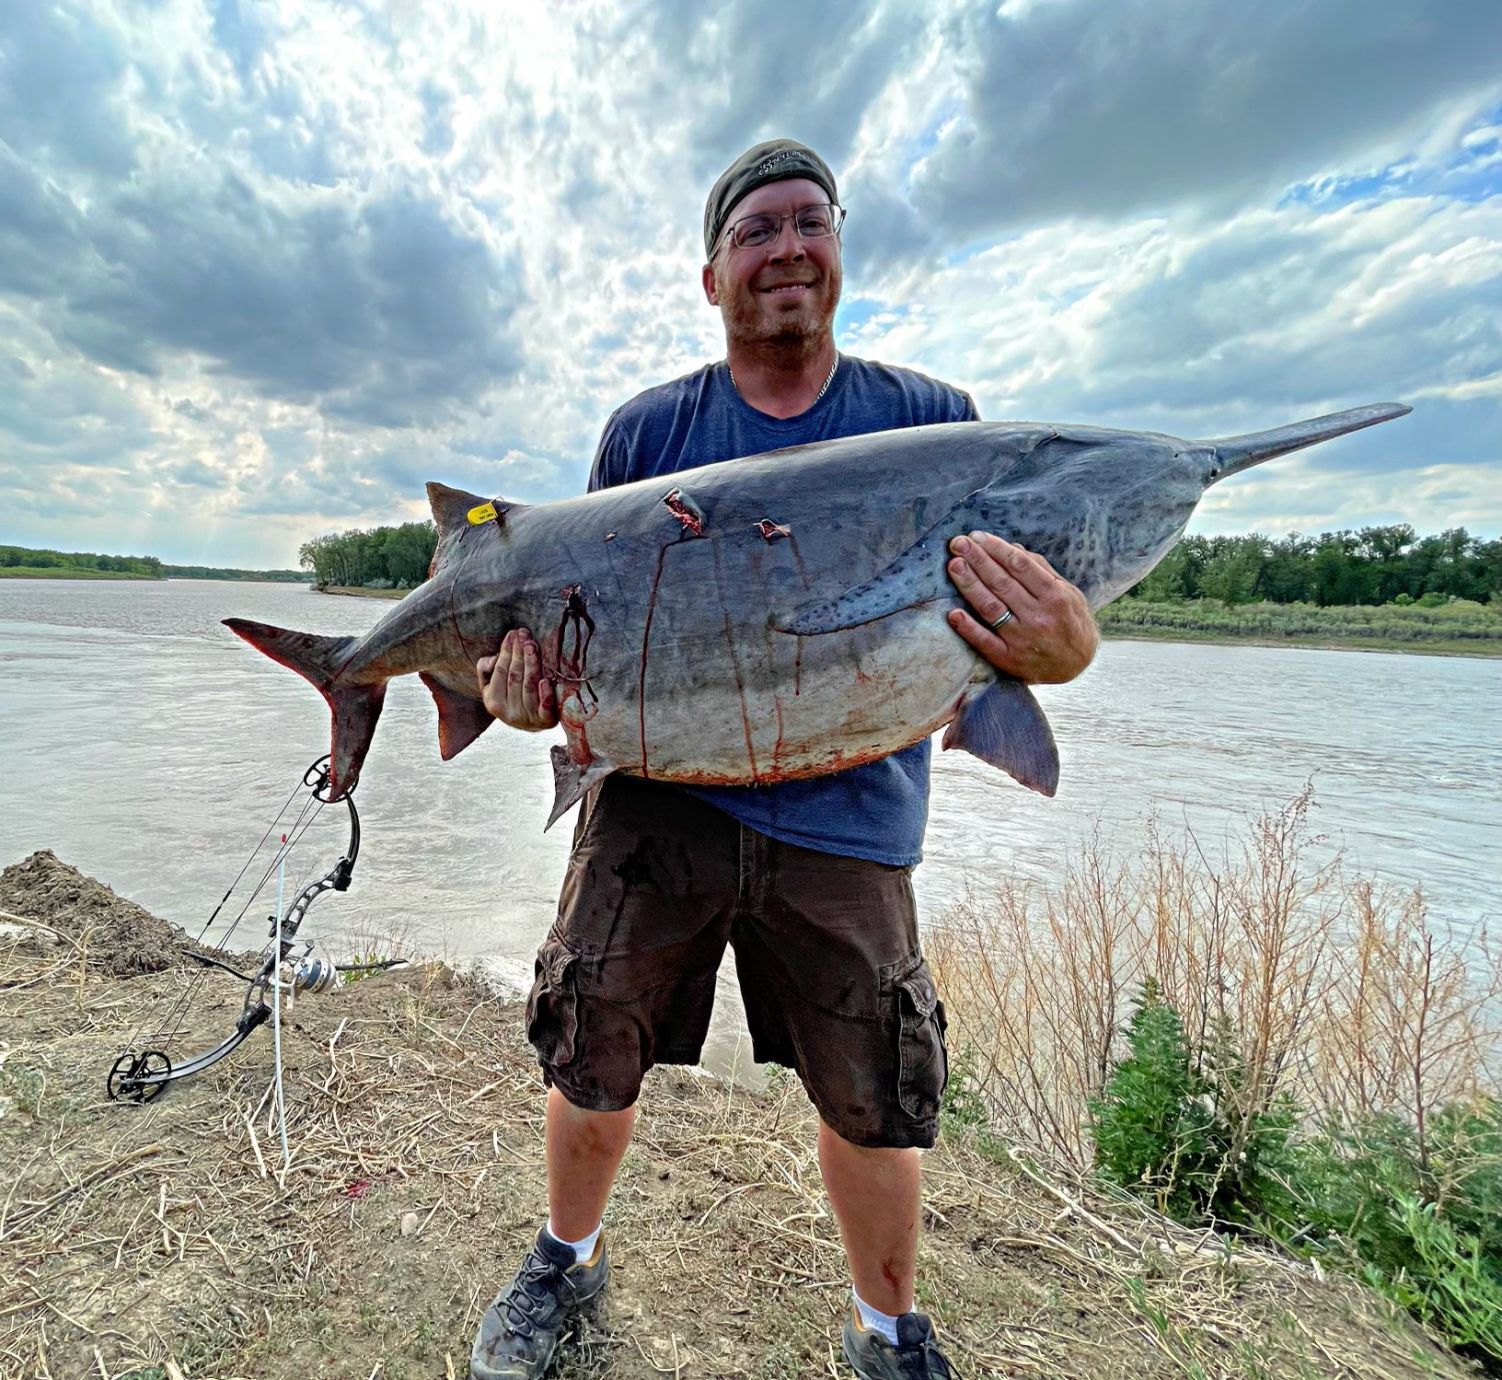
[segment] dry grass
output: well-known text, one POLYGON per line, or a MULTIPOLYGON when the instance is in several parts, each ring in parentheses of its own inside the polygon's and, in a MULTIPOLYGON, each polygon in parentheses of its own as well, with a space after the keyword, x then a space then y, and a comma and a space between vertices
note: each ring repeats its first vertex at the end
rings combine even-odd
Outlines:
MULTIPOLYGON (((435 963, 298 1003, 284 1030, 291 1169, 281 1173, 271 1110, 271 1041, 258 1038, 209 1072, 141 1107, 107 1102, 102 1075, 143 1010, 192 976, 178 966, 125 978, 107 970, 115 929, 104 890, 53 861, 24 897, 47 910, 37 925, 0 877, 0 904, 23 919, 0 938, 0 1163, 0 1377, 37 1380, 332 1376, 360 1380, 463 1376, 475 1322, 531 1238, 544 1210, 541 1089, 516 1008, 435 963), (86 948, 73 924, 82 917, 94 939, 86 948)), ((1467 1370, 1382 1299, 1288 1259, 1186 1231, 1019 1152, 999 1165, 956 1136, 929 1155, 920 1292, 963 1375, 1108 1380, 1463 1377, 1467 1370)), ((607 1311, 565 1350, 560 1377, 751 1377, 758 1380, 849 1374, 836 1360, 838 1318, 847 1298, 843 1259, 817 1171, 810 1115, 797 1082, 782 1074, 759 1096, 684 1071, 653 1074, 607 1221, 615 1267, 607 1311)), ((241 995, 227 978, 216 1008, 199 1014, 189 1038, 216 1040, 237 1011, 241 995)))
POLYGON ((1316 1117, 1390 1111, 1406 1115, 1420 1130, 1436 1106, 1496 1085, 1502 1010, 1502 952, 1480 935, 1464 945, 1437 933, 1418 892, 1402 895, 1344 877, 1340 860, 1313 863, 1306 792, 1284 808, 1250 822, 1246 836, 1221 862, 1209 859, 1194 839, 1171 843, 1151 826, 1139 856, 1113 859, 1097 840, 1073 862, 1057 891, 1044 892, 1005 880, 952 909, 929 934, 926 949, 949 1008, 952 1044, 971 1052, 978 1088, 1006 1137, 1034 1146, 1082 1171, 1090 1162, 1087 1103, 1104 1085, 1135 995, 1150 977, 1182 1015, 1192 1048, 1205 1049, 1218 1026, 1235 1030, 1243 1071, 1234 1120, 1245 1126, 1281 1092, 1290 1092, 1316 1117))

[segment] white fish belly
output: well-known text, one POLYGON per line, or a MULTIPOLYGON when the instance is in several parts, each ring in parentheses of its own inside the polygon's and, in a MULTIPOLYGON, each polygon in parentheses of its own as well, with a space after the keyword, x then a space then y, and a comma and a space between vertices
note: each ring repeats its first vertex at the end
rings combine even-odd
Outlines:
POLYGON ((652 646, 636 695, 617 695, 603 682, 597 704, 566 704, 564 717, 574 755, 582 760, 604 755, 621 771, 688 784, 762 784, 829 773, 882 757, 922 739, 949 720, 966 687, 985 669, 934 609, 907 611, 863 628, 802 638, 763 630, 652 646))

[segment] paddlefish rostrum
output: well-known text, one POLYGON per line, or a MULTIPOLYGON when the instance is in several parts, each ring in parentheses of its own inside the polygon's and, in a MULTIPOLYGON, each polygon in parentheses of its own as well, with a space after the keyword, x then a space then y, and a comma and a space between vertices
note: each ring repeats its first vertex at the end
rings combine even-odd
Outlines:
POLYGON ((1055 793, 1060 763, 1049 724, 1028 686, 996 672, 947 624, 947 611, 964 603, 947 575, 948 542, 958 534, 986 530, 1041 554, 1098 609, 1134 586, 1172 549, 1207 487, 1271 458, 1406 414, 1406 405, 1367 406, 1259 433, 1206 442, 1084 426, 989 422, 935 425, 832 440, 724 462, 537 506, 489 499, 434 483, 427 486, 439 539, 428 578, 364 636, 319 636, 231 618, 233 632, 312 682, 332 706, 331 797, 355 786, 392 677, 416 672, 437 700, 440 754, 448 761, 491 727, 474 669, 511 628, 530 628, 554 683, 566 744, 552 748, 557 793, 548 826, 607 774, 618 771, 675 783, 762 784, 838 771, 906 748, 947 725, 943 747, 965 749, 1047 796, 1055 793))

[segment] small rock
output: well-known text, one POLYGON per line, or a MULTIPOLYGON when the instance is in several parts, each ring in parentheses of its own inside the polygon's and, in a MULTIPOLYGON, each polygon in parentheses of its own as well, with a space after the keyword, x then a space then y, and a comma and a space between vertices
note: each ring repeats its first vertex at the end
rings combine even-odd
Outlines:
POLYGON ((399 1229, 401 1237, 412 1237, 418 1230, 421 1218, 416 1211, 410 1211, 403 1214, 399 1223, 399 1229))

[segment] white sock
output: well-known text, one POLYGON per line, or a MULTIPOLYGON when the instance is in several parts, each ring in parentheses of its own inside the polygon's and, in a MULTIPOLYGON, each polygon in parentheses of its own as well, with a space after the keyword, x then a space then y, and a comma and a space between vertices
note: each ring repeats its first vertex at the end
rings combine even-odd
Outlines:
POLYGON ((592 1233, 577 1241, 566 1241, 554 1230, 550 1219, 547 1228, 548 1235, 562 1244, 571 1248, 575 1252, 576 1263, 590 1259, 594 1252, 603 1224, 596 1227, 592 1233))
POLYGON ((897 1317, 880 1312, 868 1304, 852 1288, 852 1296, 862 1324, 866 1329, 878 1332, 893 1346, 898 1345, 897 1317))

